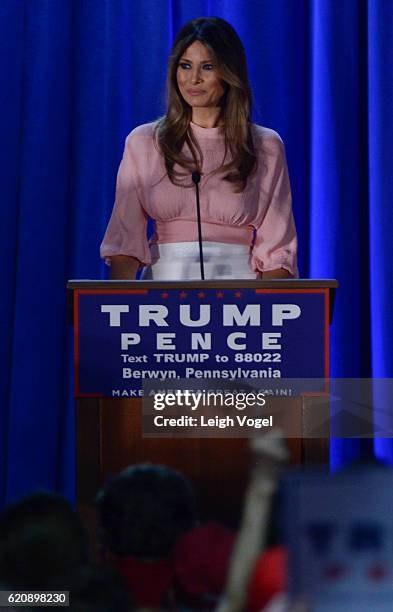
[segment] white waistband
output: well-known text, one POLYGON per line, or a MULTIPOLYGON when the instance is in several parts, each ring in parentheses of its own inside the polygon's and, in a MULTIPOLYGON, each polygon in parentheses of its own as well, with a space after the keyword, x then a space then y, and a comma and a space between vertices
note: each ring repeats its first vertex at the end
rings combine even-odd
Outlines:
MULTIPOLYGON (((185 242, 158 244, 151 245, 153 266, 145 270, 143 277, 158 280, 188 280, 200 279, 199 248, 199 242, 185 242)), ((205 279, 256 279, 256 273, 252 271, 249 264, 250 258, 250 247, 245 245, 205 241, 203 245, 203 254, 205 279)))

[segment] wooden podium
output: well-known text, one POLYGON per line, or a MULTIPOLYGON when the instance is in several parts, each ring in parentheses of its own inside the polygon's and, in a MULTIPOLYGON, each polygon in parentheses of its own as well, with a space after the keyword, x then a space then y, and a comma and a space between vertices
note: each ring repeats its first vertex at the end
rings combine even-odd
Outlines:
MULTIPOLYGON (((321 334, 324 344, 324 376, 329 377, 329 325, 332 319, 334 296, 337 280, 294 280, 266 281, 195 281, 169 282, 147 281, 103 281, 73 280, 68 282, 69 312, 75 327, 76 364, 75 362, 77 453, 77 501, 82 513, 89 507, 98 489, 107 478, 129 465, 141 462, 159 463, 178 469, 187 475, 193 482, 199 503, 201 518, 206 519, 219 519, 234 527, 239 519, 250 466, 247 438, 158 438, 144 437, 142 431, 142 398, 106 397, 101 393, 80 388, 80 335, 83 324, 80 308, 81 296, 111 296, 113 301, 117 301, 126 294, 134 295, 143 291, 158 290, 167 295, 171 291, 189 292, 196 291, 243 292, 250 290, 271 296, 293 295, 297 299, 318 295, 322 301, 325 314, 321 334)), ((305 439, 293 438, 288 441, 292 463, 322 463, 328 460, 328 439, 305 439)), ((105 346, 102 351, 102 358, 105 362, 105 346)))

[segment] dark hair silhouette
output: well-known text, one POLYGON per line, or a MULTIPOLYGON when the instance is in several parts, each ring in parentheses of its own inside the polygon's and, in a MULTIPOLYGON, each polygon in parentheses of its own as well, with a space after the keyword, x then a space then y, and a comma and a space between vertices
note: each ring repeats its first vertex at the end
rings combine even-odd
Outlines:
POLYGON ((74 575, 88 560, 88 540, 87 535, 79 518, 69 503, 60 496, 46 492, 38 492, 28 496, 6 508, 0 517, 0 582, 8 588, 21 589, 65 588, 69 585, 74 575))
POLYGON ((111 552, 121 557, 132 556, 142 559, 155 559, 169 556, 179 535, 193 528, 196 520, 195 500, 191 486, 181 473, 163 466, 142 464, 127 468, 108 482, 97 495, 96 502, 100 513, 102 542, 111 552))

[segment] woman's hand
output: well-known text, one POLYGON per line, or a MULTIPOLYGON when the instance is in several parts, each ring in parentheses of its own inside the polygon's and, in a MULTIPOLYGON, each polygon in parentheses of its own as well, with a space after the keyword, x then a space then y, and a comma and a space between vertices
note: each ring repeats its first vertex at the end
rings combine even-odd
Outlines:
POLYGON ((137 272, 141 264, 140 264, 139 260, 133 257, 122 255, 111 256, 111 269, 110 276, 111 280, 134 280, 137 272))
POLYGON ((289 271, 283 268, 279 268, 279 269, 260 272, 259 273, 257 278, 266 280, 267 279, 278 279, 293 278, 289 271))

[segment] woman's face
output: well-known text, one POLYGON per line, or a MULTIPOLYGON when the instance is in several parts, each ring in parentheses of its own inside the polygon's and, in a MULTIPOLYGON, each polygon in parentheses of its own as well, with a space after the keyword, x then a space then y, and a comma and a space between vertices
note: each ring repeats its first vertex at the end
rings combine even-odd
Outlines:
POLYGON ((223 81, 219 78, 212 54, 200 41, 196 41, 188 47, 180 58, 177 70, 177 83, 181 94, 185 101, 193 108, 200 107, 218 107, 225 92, 223 81))

